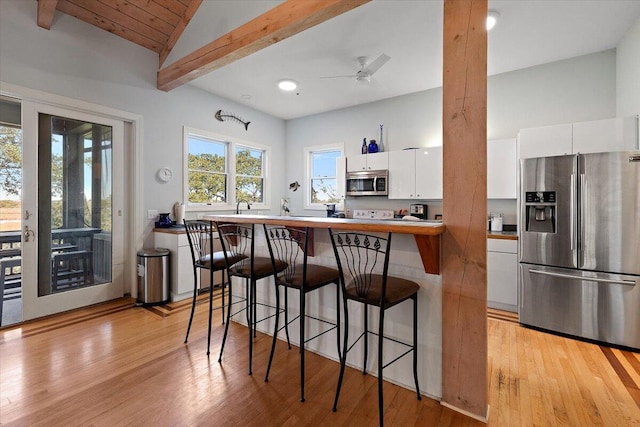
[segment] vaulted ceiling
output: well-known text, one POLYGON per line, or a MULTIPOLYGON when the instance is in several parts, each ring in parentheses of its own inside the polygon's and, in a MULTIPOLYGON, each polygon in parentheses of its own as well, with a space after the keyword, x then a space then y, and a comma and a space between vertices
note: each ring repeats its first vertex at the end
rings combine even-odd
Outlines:
MULTIPOLYGON (((158 53, 157 87, 166 92, 186 83, 276 117, 289 119, 439 87, 442 83, 442 1, 427 0, 38 0, 38 26, 55 31, 59 14, 67 14, 158 53), (353 76, 361 68, 357 58, 364 56, 371 60, 384 53, 392 57, 368 83, 357 82, 355 78, 324 79, 327 76, 353 76), (291 93, 282 93, 275 85, 282 77, 297 80, 299 89, 291 93)), ((489 0, 489 9, 497 10, 501 16, 497 26, 489 34, 488 74, 492 75, 615 48, 623 36, 640 17, 640 0, 489 0)))

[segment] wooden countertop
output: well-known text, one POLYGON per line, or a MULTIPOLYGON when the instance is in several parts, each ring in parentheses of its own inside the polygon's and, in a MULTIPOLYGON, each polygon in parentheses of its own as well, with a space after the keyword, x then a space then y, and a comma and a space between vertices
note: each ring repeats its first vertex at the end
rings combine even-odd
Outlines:
POLYGON ((487 238, 492 239, 514 240, 518 240, 517 232, 511 231, 496 232, 494 231, 488 231, 487 234, 487 238))
POLYGON ((417 247, 422 259, 425 272, 432 274, 440 274, 440 236, 446 229, 445 224, 423 221, 410 221, 366 220, 342 218, 310 217, 257 215, 215 215, 204 215, 203 220, 249 224, 259 224, 278 225, 294 227, 328 228, 334 230, 341 230, 371 232, 388 232, 414 235, 417 247))
POLYGON ((202 219, 213 221, 244 223, 256 223, 274 225, 280 225, 296 227, 327 228, 342 230, 377 232, 388 232, 419 235, 440 235, 445 231, 446 227, 441 223, 437 223, 424 221, 380 220, 365 220, 345 218, 310 217, 288 216, 253 215, 239 214, 241 215, 226 214, 220 215, 213 214, 205 215, 202 219))

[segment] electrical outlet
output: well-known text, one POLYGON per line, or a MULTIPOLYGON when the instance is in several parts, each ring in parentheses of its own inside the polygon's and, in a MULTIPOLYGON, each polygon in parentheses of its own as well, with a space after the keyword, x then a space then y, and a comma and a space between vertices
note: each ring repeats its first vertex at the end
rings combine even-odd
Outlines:
POLYGON ((155 220, 158 216, 158 210, 148 210, 147 217, 148 220, 155 220))

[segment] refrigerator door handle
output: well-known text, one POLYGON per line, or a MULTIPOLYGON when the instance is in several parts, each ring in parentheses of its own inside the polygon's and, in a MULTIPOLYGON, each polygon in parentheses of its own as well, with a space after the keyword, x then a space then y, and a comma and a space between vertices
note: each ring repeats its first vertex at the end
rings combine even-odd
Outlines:
POLYGON ((576 250, 576 230, 575 217, 576 213, 575 211, 576 201, 576 197, 575 193, 576 191, 576 178, 573 172, 570 177, 570 200, 571 198, 570 207, 570 250, 572 251, 576 250))
POLYGON ((529 272, 535 274, 564 278, 579 280, 584 280, 596 282, 600 283, 613 284, 617 284, 631 286, 635 286, 635 281, 631 280, 622 280, 599 278, 571 275, 572 274, 549 272, 540 270, 530 269, 529 272))

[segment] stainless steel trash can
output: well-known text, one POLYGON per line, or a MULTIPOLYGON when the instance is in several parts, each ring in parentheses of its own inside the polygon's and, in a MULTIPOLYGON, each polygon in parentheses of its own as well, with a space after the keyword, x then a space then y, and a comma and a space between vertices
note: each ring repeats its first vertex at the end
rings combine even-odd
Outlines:
POLYGON ((160 304, 169 301, 169 281, 170 277, 169 270, 170 261, 169 259, 170 253, 169 249, 159 248, 153 249, 144 249, 137 252, 137 276, 138 302, 147 305, 160 304))

